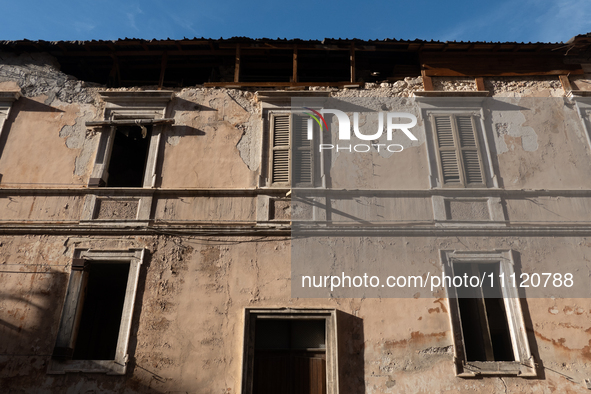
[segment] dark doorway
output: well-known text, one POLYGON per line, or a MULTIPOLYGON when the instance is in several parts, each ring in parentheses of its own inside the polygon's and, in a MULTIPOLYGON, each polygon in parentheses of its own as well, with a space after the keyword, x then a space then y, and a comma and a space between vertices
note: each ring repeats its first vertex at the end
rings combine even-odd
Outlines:
POLYGON ((260 394, 326 394, 326 319, 305 320, 301 319, 257 319, 255 331, 255 347, 253 393, 260 394))

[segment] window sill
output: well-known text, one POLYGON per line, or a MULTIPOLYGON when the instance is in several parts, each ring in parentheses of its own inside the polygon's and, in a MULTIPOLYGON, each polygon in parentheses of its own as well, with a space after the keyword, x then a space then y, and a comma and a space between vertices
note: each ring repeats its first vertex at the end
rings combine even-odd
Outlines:
POLYGON ((533 360, 528 360, 528 364, 516 361, 472 361, 468 362, 462 361, 461 364, 457 364, 457 376, 464 378, 476 378, 486 376, 504 376, 527 377, 533 377, 537 376, 533 360))
POLYGON ((56 374, 75 373, 79 372, 84 373, 104 373, 108 375, 125 375, 126 371, 126 363, 115 360, 71 360, 63 361, 52 359, 49 364, 47 374, 56 374))

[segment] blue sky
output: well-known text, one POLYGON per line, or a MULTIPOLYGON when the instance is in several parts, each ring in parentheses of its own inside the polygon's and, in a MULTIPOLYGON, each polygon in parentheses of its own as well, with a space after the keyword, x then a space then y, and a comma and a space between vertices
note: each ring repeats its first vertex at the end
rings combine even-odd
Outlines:
POLYGON ((591 32, 591 0, 507 0, 475 1, 459 0, 450 2, 427 0, 403 1, 393 0, 339 1, 331 0, 287 2, 268 0, 169 1, 141 0, 130 1, 102 0, 21 1, 4 0, 0 20, 0 40, 80 40, 129 38, 158 39, 181 39, 185 37, 228 38, 235 36, 245 36, 255 38, 296 38, 309 39, 340 38, 383 39, 381 38, 476 41, 565 42, 575 35, 591 32))

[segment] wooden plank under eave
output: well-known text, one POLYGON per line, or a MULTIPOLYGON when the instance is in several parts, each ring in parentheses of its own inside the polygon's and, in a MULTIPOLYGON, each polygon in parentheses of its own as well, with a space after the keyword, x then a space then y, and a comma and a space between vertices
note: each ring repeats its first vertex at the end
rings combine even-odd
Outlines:
POLYGON ((239 82, 240 68, 240 44, 237 44, 236 47, 235 63, 234 78, 234 82, 239 82))
POLYGON ((484 77, 505 76, 531 76, 554 75, 562 75, 566 74, 575 75, 580 75, 585 73, 582 69, 570 70, 560 69, 540 71, 486 71, 477 70, 469 71, 458 71, 447 68, 432 68, 425 71, 425 75, 430 77, 437 76, 454 76, 473 77, 480 76, 484 77))
POLYGON ((484 80, 482 77, 477 77, 476 79, 475 77, 475 82, 477 90, 478 91, 485 91, 484 80))
POLYGON ((423 86, 425 91, 434 91, 434 87, 433 85, 432 78, 428 76, 424 76, 422 77, 423 81, 423 86))
POLYGON ((166 51, 162 57, 161 66, 161 70, 158 87, 158 90, 162 90, 164 81, 165 73, 165 72, 167 65, 168 55, 166 51))
POLYGON ((297 45, 295 45, 293 51, 293 69, 292 82, 298 82, 297 73, 297 64, 298 52, 297 45))
POLYGON ((210 82, 202 84, 205 87, 225 87, 229 88, 252 87, 306 87, 311 86, 334 87, 363 87, 365 83, 352 83, 348 81, 342 82, 210 82))
POLYGON ((559 79, 561 83, 564 90, 565 94, 573 90, 572 87, 572 86, 569 80, 568 75, 559 75, 559 79))
POLYGON ((350 82, 354 83, 356 79, 355 52, 355 47, 354 43, 351 43, 350 54, 350 82))

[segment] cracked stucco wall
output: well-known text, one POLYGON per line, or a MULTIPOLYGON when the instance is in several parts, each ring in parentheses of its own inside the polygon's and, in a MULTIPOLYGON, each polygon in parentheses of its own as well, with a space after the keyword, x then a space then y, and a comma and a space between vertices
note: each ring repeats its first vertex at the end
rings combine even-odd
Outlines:
MULTIPOLYGON (((335 308, 350 317, 341 321, 340 341, 341 394, 417 392, 497 392, 502 385, 499 378, 461 379, 454 376, 452 344, 447 300, 437 297, 403 298, 291 298, 290 241, 280 237, 263 239, 246 237, 222 238, 162 236, 90 237, 38 236, 0 237, 0 279, 12 296, 0 298, 0 311, 4 324, 0 328, 0 391, 16 386, 25 391, 76 392, 92 390, 102 393, 124 391, 129 393, 206 392, 238 393, 241 383, 244 308, 335 308), (46 370, 59 324, 60 307, 65 296, 73 248, 113 249, 147 248, 147 256, 142 266, 132 325, 127 376, 120 377, 92 374, 47 375, 46 370)), ((526 393, 553 392, 586 393, 580 381, 587 376, 591 359, 591 305, 588 299, 530 299, 526 301, 530 343, 539 365, 547 366, 542 379, 503 378, 510 392, 526 393)), ((552 266, 554 258, 577 259, 589 254, 589 238, 579 237, 571 242, 583 245, 578 249, 553 237, 515 240, 510 238, 486 239, 480 237, 392 238, 406 259, 427 265, 437 260, 438 248, 511 248, 538 252, 522 254, 524 268, 540 264, 540 255, 549 256, 545 263, 552 266)))
MULTIPOLYGON (((15 103, 6 124, 5 140, 0 157, 0 171, 4 185, 45 184, 84 186, 88 182, 99 140, 96 130, 87 130, 83 122, 102 119, 104 105, 97 97, 98 87, 74 79, 60 72, 54 59, 48 55, 15 55, 3 53, 0 69, 0 85, 6 89, 10 86, 20 88, 25 96, 15 103), (47 152, 52 152, 53 159, 46 161, 47 152), (21 153, 26 151, 26 161, 21 153)), ((158 162, 158 186, 211 188, 220 187, 255 187, 262 166, 263 124, 260 105, 251 91, 195 87, 178 90, 169 110, 177 123, 166 128, 158 162)), ((506 101, 516 96, 555 100, 551 112, 533 108, 521 111, 496 111, 492 107, 485 115, 491 119, 485 130, 502 187, 510 188, 576 188, 590 170, 584 131, 580 120, 571 105, 556 96, 564 95, 557 77, 493 77, 485 79, 485 86, 495 98, 506 101), (560 174, 559 168, 569 169, 560 174)), ((359 187, 376 187, 395 184, 399 189, 420 189, 428 186, 429 166, 425 145, 426 131, 418 109, 409 101, 406 110, 417 115, 419 122, 414 130, 420 141, 412 143, 400 135, 394 135, 405 148, 401 154, 381 151, 373 158, 359 154, 345 166, 340 166, 342 152, 336 152, 329 158, 334 168, 331 174, 333 187, 350 183, 351 176, 355 176, 359 187)), ((423 90, 422 77, 408 78, 392 83, 368 83, 364 89, 341 89, 314 87, 309 89, 330 91, 330 97, 345 100, 349 98, 373 100, 377 97, 400 98, 402 105, 416 91, 423 90)), ((435 88, 445 90, 472 90, 472 81, 465 78, 434 78, 435 88)), ((585 87, 588 79, 578 78, 572 82, 585 87)), ((362 127, 371 127, 371 119, 366 119, 362 127)))
POLYGON ((5 126, 8 132, 3 134, 2 149, 0 160, 0 172, 2 176, 2 184, 17 187, 24 187, 36 185, 46 185, 81 186, 87 183, 98 140, 95 135, 87 132, 84 122, 100 116, 102 111, 97 92, 97 85, 80 81, 59 71, 59 65, 54 58, 46 54, 22 54, 18 56, 7 53, 0 53, 0 83, 4 89, 18 88, 23 96, 13 104, 10 115, 5 126))
MULTIPOLYGON (((364 392, 368 394, 407 392, 512 392, 527 393, 554 392, 587 393, 580 380, 587 378, 591 359, 591 306, 588 299, 528 299, 530 343, 547 369, 541 379, 497 378, 465 380, 454 377, 447 303, 441 298, 347 298, 299 299, 291 297, 291 252, 288 238, 224 238, 159 236, 93 237, 32 236, 0 236, 0 317, 3 323, 0 327, 0 392, 17 387, 23 391, 44 392, 211 393, 236 393, 240 391, 244 307, 335 308, 362 321, 343 328, 343 359, 341 363, 341 394, 364 392), (148 258, 143 264, 133 321, 128 374, 123 377, 73 373, 60 376, 46 376, 47 363, 53 347, 68 280, 72 249, 78 247, 105 249, 148 248, 148 258)), ((0 154, 0 171, 3 185, 86 185, 99 134, 88 133, 84 121, 102 119, 102 109, 94 87, 61 74, 50 57, 11 59, 2 54, 0 85, 21 88, 25 97, 14 103, 0 154)), ((168 129, 160 147, 161 187, 254 188, 261 165, 262 123, 260 109, 250 91, 196 88, 178 90, 170 109, 177 123, 168 129)), ((589 148, 575 110, 558 99, 547 111, 537 108, 501 114, 491 110, 492 124, 489 134, 505 188, 589 188, 589 148)), ((400 239, 400 257, 421 263, 437 259, 437 249, 480 249, 511 248, 530 251, 522 254, 524 266, 589 260, 589 238, 484 239, 479 237, 400 239)), ((402 189, 428 189, 427 163, 423 131, 418 146, 408 146, 411 157, 394 168, 386 155, 378 155, 373 165, 360 156, 356 172, 343 172, 340 176, 359 176, 358 187, 376 188, 377 183, 362 183, 365 167, 402 189)), ((2 199, 0 208, 3 220, 79 220, 81 199, 17 196, 2 199)), ((255 218, 255 201, 233 204, 191 205, 173 195, 174 203, 157 202, 157 210, 166 219, 183 219, 216 205, 215 220, 255 218)), ((519 79, 484 79, 496 97, 523 95, 546 97, 564 94, 557 82, 546 78, 519 79)), ((334 90, 331 97, 407 97, 423 88, 419 77, 393 83, 367 84, 367 89, 334 90)), ((554 199, 527 211, 519 201, 508 203, 508 213, 547 220, 529 213, 544 210, 549 219, 564 220, 564 205, 554 199)), ((575 209, 562 199, 569 218, 588 217, 587 203, 575 209)), ((405 212, 414 214, 413 207, 430 219, 428 207, 413 201, 405 212)), ((441 81, 446 90, 467 81, 441 81)))
POLYGON ((174 103, 174 115, 176 122, 168 134, 162 160, 162 187, 253 187, 261 161, 262 124, 259 107, 255 102, 252 93, 233 90, 196 88, 198 89, 184 89, 178 93, 174 103))

